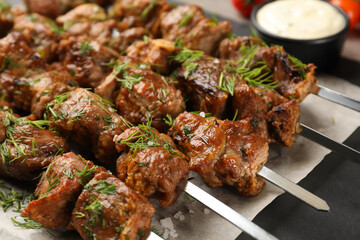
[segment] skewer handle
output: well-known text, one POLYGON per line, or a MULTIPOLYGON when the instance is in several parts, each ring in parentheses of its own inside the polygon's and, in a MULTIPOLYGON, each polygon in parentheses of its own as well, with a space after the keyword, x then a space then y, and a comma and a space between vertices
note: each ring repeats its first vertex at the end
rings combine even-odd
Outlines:
POLYGON ((254 238, 264 240, 273 240, 278 239, 272 235, 261 228, 243 216, 238 213, 234 210, 212 196, 189 181, 185 190, 188 194, 202 203, 213 210, 218 214, 226 219, 254 238))
POLYGON ((360 102, 345 95, 323 86, 319 85, 320 88, 318 92, 317 91, 317 95, 325 99, 329 100, 333 102, 344 106, 354 110, 360 112, 360 102))

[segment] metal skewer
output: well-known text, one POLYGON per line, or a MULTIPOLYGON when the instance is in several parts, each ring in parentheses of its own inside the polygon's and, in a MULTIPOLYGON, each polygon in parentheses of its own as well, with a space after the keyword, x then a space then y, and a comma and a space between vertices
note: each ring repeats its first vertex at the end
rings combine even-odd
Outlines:
POLYGON ((354 110, 360 112, 360 102, 345 95, 340 93, 333 90, 320 85, 318 85, 320 88, 316 95, 317 95, 325 99, 329 100, 333 102, 344 106, 354 110))
POLYGON ((223 203, 206 192, 192 183, 188 181, 185 191, 191 196, 199 201, 236 226, 251 236, 256 239, 267 240, 273 240, 278 239, 272 235, 258 226, 223 203))
POLYGON ((320 198, 296 184, 284 177, 264 166, 258 173, 259 175, 263 177, 270 182, 274 184, 293 195, 294 196, 302 200, 311 206, 318 210, 325 211, 329 211, 329 208, 330 209, 328 205, 324 200, 320 198))
POLYGON ((360 152, 344 144, 335 141, 323 134, 301 123, 301 125, 303 129, 301 133, 299 134, 333 151, 342 155, 350 160, 351 160, 357 163, 360 163, 360 152))

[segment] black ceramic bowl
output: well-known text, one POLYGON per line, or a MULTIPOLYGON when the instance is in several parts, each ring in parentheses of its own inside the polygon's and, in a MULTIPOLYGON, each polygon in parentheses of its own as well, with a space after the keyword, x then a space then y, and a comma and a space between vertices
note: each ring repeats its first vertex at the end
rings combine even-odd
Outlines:
POLYGON ((317 66, 320 71, 329 71, 335 67, 340 57, 341 50, 347 34, 349 27, 349 20, 347 16, 344 11, 337 7, 332 5, 338 11, 344 16, 345 20, 345 24, 344 28, 337 33, 328 37, 321 38, 308 40, 304 40, 292 39, 278 36, 268 32, 259 25, 256 17, 259 10, 265 5, 273 1, 266 1, 256 6, 252 12, 251 16, 251 20, 255 33, 267 43, 270 44, 274 44, 283 46, 285 50, 289 53, 293 55, 305 63, 313 63, 317 66))

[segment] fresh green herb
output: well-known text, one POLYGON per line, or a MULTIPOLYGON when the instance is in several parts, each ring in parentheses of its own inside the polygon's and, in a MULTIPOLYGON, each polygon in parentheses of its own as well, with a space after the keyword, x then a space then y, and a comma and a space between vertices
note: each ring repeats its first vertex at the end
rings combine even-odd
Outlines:
POLYGON ((145 78, 139 74, 135 74, 129 75, 128 72, 126 72, 123 74, 123 78, 120 78, 116 77, 116 80, 121 83, 121 87, 125 88, 129 88, 127 89, 132 90, 133 86, 133 85, 138 83, 145 78))
POLYGON ((85 214, 81 212, 74 212, 71 214, 76 215, 75 218, 81 218, 85 217, 85 214))
POLYGON ((227 33, 226 35, 226 39, 227 38, 231 40, 238 38, 237 37, 235 34, 231 33, 227 33))
POLYGON ((99 180, 101 181, 91 182, 93 183, 88 183, 84 188, 89 191, 93 190, 99 193, 103 194, 112 195, 116 194, 116 190, 117 186, 113 183, 105 180, 99 180))
POLYGON ((302 79, 306 79, 306 73, 305 69, 307 65, 305 64, 295 57, 289 54, 288 55, 289 59, 293 64, 293 66, 299 69, 300 73, 302 79))
POLYGON ((188 137, 192 136, 191 135, 191 132, 192 128, 190 126, 186 125, 182 130, 183 134, 188 137))
POLYGON ((145 8, 141 14, 141 18, 144 19, 146 19, 150 11, 156 6, 157 0, 152 0, 150 4, 145 8))
POLYGON ((37 16, 34 14, 27 14, 26 17, 27 19, 33 22, 37 20, 37 16))
POLYGON ((45 21, 49 23, 50 27, 50 30, 54 33, 60 35, 64 33, 64 29, 60 26, 56 24, 56 22, 51 19, 47 18, 45 18, 45 21))
POLYGON ((167 113, 166 118, 163 118, 164 122, 171 127, 174 125, 174 120, 173 120, 171 115, 169 113, 168 115, 167 113))
POLYGON ((232 96, 234 95, 235 85, 235 78, 234 76, 229 78, 230 77, 223 77, 225 76, 223 72, 221 72, 219 80, 219 85, 215 86, 216 87, 226 92, 230 93, 231 97, 232 96))
POLYGON ((143 40, 147 45, 150 39, 150 37, 146 35, 143 36, 143 40))
POLYGON ((159 229, 153 226, 151 226, 150 229, 150 231, 154 232, 156 234, 162 238, 163 238, 163 234, 161 234, 159 229))
POLYGON ((10 207, 15 207, 14 212, 20 212, 21 209, 25 203, 29 196, 26 192, 18 192, 14 189, 6 186, 1 186, 7 190, 0 190, 0 205, 5 213, 10 207))
POLYGON ((161 88, 158 94, 158 98, 161 103, 165 104, 166 102, 164 100, 167 96, 169 92, 169 90, 164 88, 161 88))
POLYGON ((234 116, 232 121, 236 121, 238 114, 238 109, 236 109, 234 116))
POLYGON ((45 173, 44 172, 47 182, 48 180, 48 186, 46 190, 43 194, 41 194, 39 198, 41 199, 42 198, 47 197, 48 193, 52 190, 58 185, 60 184, 60 178, 57 176, 53 177, 52 174, 53 165, 51 164, 50 164, 47 169, 45 173))
POLYGON ((141 239, 144 233, 142 228, 140 226, 137 232, 136 237, 137 239, 141 239))
POLYGON ((215 14, 213 13, 211 16, 211 22, 209 22, 209 25, 217 25, 218 24, 218 20, 215 14))
POLYGON ((199 60, 204 54, 204 52, 202 51, 196 50, 192 50, 185 48, 183 48, 178 54, 172 57, 171 56, 171 60, 181 63, 190 63, 199 60))
POLYGON ((12 67, 19 68, 20 66, 11 59, 9 57, 5 56, 4 55, 0 68, 0 72, 4 71, 7 67, 12 67))
POLYGON ((125 228, 126 227, 119 225, 121 226, 116 227, 115 230, 117 233, 121 233, 125 228))
POLYGON ((250 119, 250 124, 254 127, 258 126, 257 125, 257 120, 256 119, 252 119, 251 121, 250 119))
POLYGON ((63 174, 69 178, 69 179, 73 179, 74 177, 74 175, 72 171, 71 170, 71 169, 66 168, 63 170, 63 174))
POLYGON ((11 4, 1 1, 0 2, 0 11, 6 10, 11 8, 11 4))
POLYGON ((28 229, 39 229, 43 227, 41 224, 27 217, 16 216, 16 217, 10 219, 15 226, 28 229), (17 217, 21 217, 23 220, 24 221, 20 221, 22 222, 16 220, 17 217))
POLYGON ((84 231, 86 236, 89 238, 93 239, 94 235, 92 231, 82 224, 81 226, 83 230, 84 231))
POLYGON ((90 168, 88 168, 88 161, 82 170, 75 169, 78 171, 73 175, 79 176, 82 178, 79 181, 80 184, 83 185, 87 182, 89 178, 91 178, 94 174, 98 167, 98 166, 95 165, 90 168))
POLYGON ((91 46, 89 41, 85 41, 87 42, 82 42, 80 48, 81 55, 84 56, 90 53, 94 48, 91 46))
POLYGON ((188 77, 191 73, 195 71, 198 65, 198 63, 185 63, 184 65, 186 69, 185 76, 184 75, 185 79, 188 79, 188 77))
POLYGON ((192 11, 190 12, 185 14, 182 18, 178 25, 178 27, 182 27, 186 25, 193 17, 194 16, 194 12, 192 11))

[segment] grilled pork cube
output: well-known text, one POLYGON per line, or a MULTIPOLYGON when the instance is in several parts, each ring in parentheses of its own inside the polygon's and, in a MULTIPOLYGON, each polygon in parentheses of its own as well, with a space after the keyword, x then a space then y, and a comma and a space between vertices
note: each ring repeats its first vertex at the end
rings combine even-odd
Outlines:
POLYGON ((124 62, 121 57, 114 66, 113 72, 109 75, 101 85, 95 89, 95 93, 99 94, 105 98, 114 102, 120 113, 125 119, 135 125, 146 122, 148 118, 152 119, 152 126, 161 131, 166 131, 169 127, 163 120, 168 114, 174 118, 179 114, 185 110, 185 104, 180 91, 175 88, 170 79, 155 73, 147 69, 144 69, 143 64, 139 64, 126 57, 124 62), (125 62, 129 60, 132 62, 125 62))
POLYGON ((114 136, 122 133, 127 127, 127 123, 123 118, 116 114, 110 103, 96 94, 84 89, 79 88, 74 91, 58 95, 53 102, 48 105, 47 115, 56 129, 57 130, 74 141, 83 153, 94 153, 96 159, 110 168, 115 166, 118 155, 113 140, 114 136))
MULTIPOLYGON (((29 12, 33 13, 37 13, 48 17, 53 19, 60 15, 65 13, 69 10, 75 7, 84 3, 84 0, 70 0, 72 1, 66 0, 40 0, 42 1, 34 0, 24 0, 24 4, 25 4, 29 12)), ((91 2, 95 3, 99 5, 104 5, 109 1, 105 0, 86 0, 86 2, 91 2)))
POLYGON ((28 39, 24 34, 17 32, 11 32, 5 37, 0 39, 0 73, 7 72, 12 74, 16 76, 21 76, 28 72, 35 72, 40 70, 45 67, 45 62, 42 58, 40 54, 35 52, 31 48, 31 39, 28 39))
POLYGON ((99 173, 88 183, 78 199, 72 214, 71 222, 74 227, 79 233, 83 239, 88 240, 96 239, 100 240, 105 239, 127 239, 131 240, 140 239, 146 239, 150 233, 150 220, 156 210, 146 198, 128 187, 121 181, 109 173, 99 173))
POLYGON ((183 192, 186 185, 189 173, 189 167, 187 158, 184 154, 177 150, 175 145, 170 137, 164 134, 160 134, 157 130, 143 124, 142 126, 130 128, 120 135, 114 138, 117 150, 122 153, 117 161, 117 175, 119 179, 125 182, 127 186, 137 191, 147 197, 153 197, 157 199, 163 207, 169 207, 179 196, 183 192), (136 145, 139 141, 147 143, 150 141, 152 142, 146 146, 140 147, 136 150, 136 145))
POLYGON ((8 4, 2 0, 0 0, 1 7, 0 12, 0 38, 5 36, 11 29, 13 26, 13 15, 10 4, 8 4))
POLYGON ((54 61, 57 57, 56 52, 58 46, 58 42, 61 38, 62 30, 54 21, 50 19, 35 13, 30 14, 24 14, 20 15, 15 18, 14 23, 13 31, 17 32, 21 32, 27 39, 31 39, 31 43, 29 45, 32 49, 42 57, 45 61, 50 62, 54 61))
MULTIPOLYGON (((32 113, 39 119, 41 119, 46 109, 46 105, 53 100, 55 96, 72 90, 76 84, 72 76, 61 67, 53 71, 47 71, 43 73, 32 73, 33 76, 19 78, 13 75, 4 73, 0 78, 0 85, 2 89, 2 93, 5 99, 12 102, 13 106, 18 109, 32 113)), ((30 76, 30 73, 26 74, 30 76)))
POLYGON ((295 98, 301 101, 310 93, 315 93, 318 91, 317 80, 315 76, 315 72, 316 66, 313 64, 304 64, 295 58, 286 53, 282 47, 276 46, 267 47, 261 39, 252 37, 240 37, 242 38, 228 39, 224 39, 220 45, 220 57, 225 59, 238 60, 243 56, 241 49, 245 46, 257 46, 258 49, 254 57, 254 61, 264 61, 272 71, 273 75, 273 81, 277 81, 277 86, 276 90, 283 96, 289 99, 295 98))
POLYGON ((131 46, 126 49, 126 55, 129 57, 140 60, 140 61, 150 65, 152 70, 161 74, 166 74, 170 72, 170 57, 175 55, 176 46, 171 42, 163 39, 149 39, 145 41, 138 41, 131 46))
POLYGON ((216 53, 221 40, 225 38, 228 34, 232 32, 232 28, 230 22, 227 21, 215 22, 205 17, 200 7, 195 5, 181 5, 168 12, 163 13, 161 17, 161 21, 160 25, 161 29, 162 37, 167 40, 174 41, 180 39, 184 45, 186 47, 193 50, 202 50, 208 55, 213 55, 216 53))
POLYGON ((189 159, 190 169, 197 172, 208 186, 215 187, 222 186, 223 184, 235 186, 242 196, 255 196, 259 194, 266 183, 257 173, 266 162, 268 154, 268 145, 266 139, 260 136, 251 133, 252 130, 249 123, 249 119, 240 122, 228 121, 222 121, 213 117, 209 118, 205 118, 195 114, 186 112, 179 115, 175 121, 174 125, 168 132, 181 151, 185 153, 189 159))
POLYGON ((278 142, 283 144, 286 146, 291 146, 295 138, 295 133, 298 132, 299 126, 300 108, 296 99, 290 100, 283 97, 273 90, 268 90, 260 88, 255 88, 247 84, 244 81, 237 85, 234 91, 234 96, 232 101, 233 111, 237 113, 237 120, 248 118, 251 118, 252 124, 256 129, 254 132, 262 136, 268 140, 268 142, 278 142))
POLYGON ((64 138, 52 131, 47 130, 49 122, 44 120, 34 121, 28 120, 25 118, 18 118, 8 112, 0 112, 1 122, 5 123, 2 127, 2 135, 5 126, 5 131, 6 139, 1 144, 0 176, 14 178, 20 180, 32 180, 39 175, 43 168, 50 164, 54 157, 60 153, 69 151, 69 146, 64 138))
MULTIPOLYGON (((178 81, 178 86, 183 94, 190 99, 190 104, 189 109, 193 111, 203 111, 207 113, 211 113, 212 115, 220 118, 224 117, 227 103, 231 96, 231 90, 235 85, 235 80, 239 78, 227 72, 228 63, 223 60, 202 55, 196 59, 189 58, 183 62, 181 66, 177 71, 175 76, 178 81), (219 87, 225 82, 227 81, 234 81, 232 86, 231 86, 225 91, 219 87)), ((201 52, 196 52, 185 49, 174 58, 177 59, 177 56, 188 55, 183 52, 189 52, 190 56, 195 56, 195 54, 201 54, 201 52)))
POLYGON ((98 42, 89 40, 86 38, 80 38, 70 37, 67 39, 60 40, 58 52, 60 60, 69 72, 73 75, 75 80, 80 87, 94 87, 98 86, 105 77, 111 72, 111 68, 107 64, 114 60, 118 58, 118 53, 115 51, 98 43, 98 42))
POLYGON ((166 0, 159 0, 155 1, 151 0, 116 0, 112 7, 110 11, 110 15, 115 18, 121 20, 122 24, 127 28, 136 27, 144 27, 150 31, 155 37, 160 37, 160 15, 164 12, 169 11, 172 7, 166 3, 166 0))
POLYGON ((85 160, 80 156, 70 152, 57 157, 47 168, 47 171, 43 173, 41 179, 36 188, 35 194, 39 199, 31 201, 26 208, 22 210, 22 216, 28 217, 40 223, 45 227, 52 228, 67 227, 70 221, 72 212, 75 206, 76 201, 82 191, 84 186, 94 177, 95 173, 106 172, 104 168, 96 166, 90 161, 85 160))

